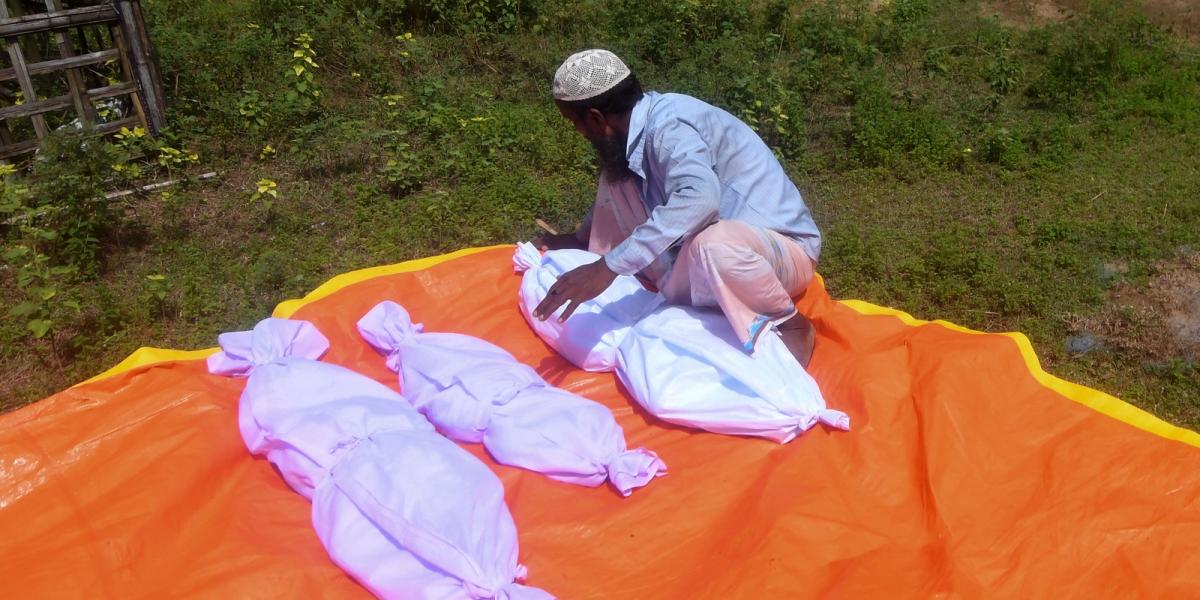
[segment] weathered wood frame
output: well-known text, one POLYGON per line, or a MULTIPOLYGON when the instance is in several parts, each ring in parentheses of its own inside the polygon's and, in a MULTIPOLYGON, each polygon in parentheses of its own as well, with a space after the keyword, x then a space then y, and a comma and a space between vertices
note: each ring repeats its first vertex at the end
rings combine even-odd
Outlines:
POLYGON ((63 10, 61 0, 44 0, 47 12, 11 18, 6 1, 0 0, 0 39, 4 39, 13 67, 0 70, 0 82, 17 81, 26 103, 0 108, 0 161, 36 150, 50 132, 43 114, 73 108, 83 128, 105 134, 119 131, 122 127, 143 126, 155 135, 166 127, 165 106, 160 77, 138 0, 114 0, 102 5, 63 10), (66 30, 87 26, 108 26, 115 48, 90 51, 87 47, 77 52, 66 30), (61 55, 57 59, 28 63, 18 37, 47 32, 52 35, 61 55), (81 68, 104 63, 114 59, 120 60, 123 81, 118 84, 89 89, 81 68), (94 101, 127 94, 130 96, 134 114, 119 120, 98 125, 94 101), (66 71, 68 94, 40 101, 33 84, 32 76, 66 71), (36 139, 17 141, 11 140, 7 120, 31 118, 36 139))

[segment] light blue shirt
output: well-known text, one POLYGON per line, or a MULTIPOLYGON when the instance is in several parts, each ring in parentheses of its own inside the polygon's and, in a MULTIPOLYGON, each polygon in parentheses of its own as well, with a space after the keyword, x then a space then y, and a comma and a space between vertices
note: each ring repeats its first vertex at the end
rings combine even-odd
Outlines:
POLYGON ((687 95, 647 92, 632 110, 627 149, 630 169, 641 178, 642 199, 651 217, 633 230, 631 236, 605 255, 606 264, 618 274, 635 274, 652 264, 657 257, 675 249, 683 239, 695 234, 719 219, 734 219, 778 232, 797 241, 814 262, 819 258, 822 237, 800 193, 769 148, 750 127, 726 111, 687 95))

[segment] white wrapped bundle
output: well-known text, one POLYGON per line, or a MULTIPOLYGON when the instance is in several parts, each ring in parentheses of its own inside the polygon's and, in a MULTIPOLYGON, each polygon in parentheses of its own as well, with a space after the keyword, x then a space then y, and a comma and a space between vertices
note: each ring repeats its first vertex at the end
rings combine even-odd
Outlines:
POLYGON ((638 320, 658 307, 663 301, 661 296, 646 289, 634 276, 618 276, 610 287, 595 299, 583 303, 564 324, 553 316, 542 321, 532 317, 532 312, 545 297, 551 287, 563 273, 600 259, 599 255, 581 250, 568 249, 551 251, 542 256, 532 244, 526 242, 518 244, 513 260, 515 272, 523 273, 519 294, 519 306, 521 313, 539 337, 577 367, 592 372, 612 371, 615 367, 617 348, 629 330, 638 320))
POLYGON ((844 412, 828 409, 817 383, 799 364, 776 334, 763 335, 753 355, 747 354, 723 314, 718 311, 688 307, 666 306, 643 318, 630 332, 619 347, 617 375, 630 393, 648 412, 668 422, 718 433, 764 437, 784 444, 820 422, 837 429, 849 430, 849 418, 844 412))
POLYGON ((517 562, 518 550, 515 527, 504 500, 502 484, 484 464, 439 434, 404 398, 387 387, 351 370, 315 361, 328 349, 328 341, 308 322, 266 318, 251 331, 220 335, 221 352, 209 358, 209 372, 226 375, 250 375, 239 402, 239 429, 250 452, 270 459, 293 489, 312 500, 313 527, 333 560, 375 595, 383 598, 540 600, 551 597, 543 591, 516 584, 526 573, 517 562))
POLYGON ((456 441, 482 443, 499 463, 539 472, 559 481, 586 486, 600 486, 607 480, 624 496, 666 473, 666 467, 654 452, 641 448, 627 449, 624 434, 607 407, 549 385, 532 368, 520 363, 506 351, 486 341, 462 334, 425 332, 400 305, 386 300, 372 309, 357 323, 361 336, 387 357, 387 365, 399 374, 404 395, 444 433, 456 441))

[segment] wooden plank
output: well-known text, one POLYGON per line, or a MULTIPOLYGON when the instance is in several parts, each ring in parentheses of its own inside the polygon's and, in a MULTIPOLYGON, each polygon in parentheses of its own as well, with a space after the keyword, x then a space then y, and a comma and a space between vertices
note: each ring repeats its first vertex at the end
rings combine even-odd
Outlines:
MULTIPOLYGON (((30 75, 37 75, 55 72, 71 68, 76 68, 89 65, 103 63, 113 59, 119 58, 120 54, 119 50, 114 48, 71 57, 33 63, 27 65, 27 70, 30 75)), ((18 79, 15 68, 0 69, 0 82, 18 79)), ((11 52, 11 48, 20 47, 16 44, 8 44, 11 52)))
POLYGON ((121 128, 126 127, 130 128, 142 125, 144 123, 136 116, 131 116, 119 120, 98 125, 95 129, 97 133, 106 135, 107 134, 118 132, 121 128))
MULTIPOLYGON (((71 94, 61 96, 36 102, 0 108, 0 120, 28 117, 34 115, 69 108, 75 101, 71 94)), ((132 82, 125 82, 120 84, 87 90, 84 94, 85 101, 90 107, 92 101, 133 93, 137 90, 136 84, 132 82)))
POLYGON ((43 31, 64 29, 73 27, 117 21, 117 13, 111 5, 106 4, 96 6, 86 7, 51 13, 42 13, 13 18, 9 18, 6 11, 0 21, 0 38, 9 38, 43 31))
MULTIPOLYGON (((161 71, 157 55, 149 37, 148 30, 145 23, 144 16, 139 0, 133 0, 131 5, 135 24, 143 45, 152 82, 153 88, 155 90, 154 107, 163 128, 166 128, 166 106, 164 89, 161 78, 161 71)), ((152 115, 152 119, 156 117, 152 115)))
POLYGON ((136 83, 130 81, 114 85, 91 89, 86 93, 91 100, 98 100, 137 92, 136 83))
MULTIPOLYGON (((95 108, 86 96, 87 88, 83 75, 77 67, 66 70, 69 92, 84 129, 91 129, 96 123, 96 113, 95 108)), ((61 58, 69 58, 75 56, 75 50, 67 32, 59 30, 53 33, 61 58)), ((61 0, 45 0, 46 9, 52 13, 62 11, 61 0)))
MULTIPOLYGON (((129 55, 122 30, 116 24, 109 27, 111 37, 119 50, 120 62, 123 74, 127 78, 136 80, 131 69, 128 57, 129 55)), ((135 111, 143 126, 148 126, 141 93, 141 86, 138 84, 138 90, 130 95, 135 111)), ((151 130, 151 134, 157 134, 157 131, 151 130)))
MULTIPOLYGON (((32 79, 28 70, 20 43, 15 41, 6 45, 13 65, 12 69, 20 86, 26 102, 38 102, 38 97, 32 83, 32 79)), ((40 114, 36 114, 31 117, 34 129, 39 140, 49 135, 49 130, 45 119, 40 114)), ((0 18, 7 19, 10 15, 6 1, 0 1, 0 18)))
MULTIPOLYGON (((40 145, 40 140, 34 139, 11 144, 0 146, 0 160, 4 160, 30 152, 38 149, 40 145)), ((98 125, 94 130, 97 134, 106 135, 118 132, 122 127, 135 127, 144 124, 137 116, 132 116, 116 121, 98 125)))
POLYGON ((132 69, 133 78, 138 84, 143 113, 148 119, 147 123, 152 134, 156 134, 166 128, 165 114, 161 83, 157 75, 157 71, 151 59, 151 53, 141 17, 140 5, 132 0, 115 0, 121 35, 128 64, 132 69))
POLYGON ((35 139, 21 142, 0 147, 0 160, 6 159, 33 151, 38 149, 40 145, 40 141, 35 139))
MULTIPOLYGON (((146 185, 136 189, 113 192, 106 194, 106 199, 111 200, 129 196, 141 192, 143 193, 155 191, 176 185, 187 179, 177 179, 163 182, 146 185)), ((202 182, 217 178, 217 172, 207 172, 197 176, 192 180, 202 182)))
POLYGON ((35 102, 27 102, 23 104, 5 107, 0 110, 0 118, 5 120, 19 118, 28 117, 71 107, 73 103, 73 97, 70 94, 35 102))

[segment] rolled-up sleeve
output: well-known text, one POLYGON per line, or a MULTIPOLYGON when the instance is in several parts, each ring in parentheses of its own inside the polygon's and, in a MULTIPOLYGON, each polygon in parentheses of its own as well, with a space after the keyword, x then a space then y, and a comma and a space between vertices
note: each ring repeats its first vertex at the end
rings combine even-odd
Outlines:
POLYGON ((603 257, 610 269, 619 274, 635 274, 648 266, 660 255, 681 239, 700 230, 718 218, 721 188, 717 175, 713 170, 710 151, 705 141, 698 131, 689 124, 674 119, 660 125, 649 138, 646 159, 648 176, 664 182, 667 202, 655 208, 647 221, 634 229, 629 237, 603 257))

